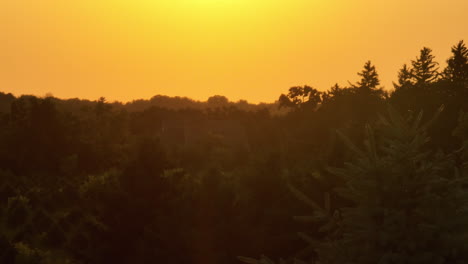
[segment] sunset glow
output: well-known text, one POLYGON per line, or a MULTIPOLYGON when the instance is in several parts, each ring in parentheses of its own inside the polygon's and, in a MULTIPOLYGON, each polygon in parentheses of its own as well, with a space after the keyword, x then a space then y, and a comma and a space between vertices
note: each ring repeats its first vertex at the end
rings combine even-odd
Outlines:
POLYGON ((291 86, 308 84, 324 91, 336 82, 343 84, 357 80, 356 74, 368 58, 375 63, 385 87, 390 88, 398 69, 416 56, 420 48, 427 46, 433 48, 437 60, 443 65, 450 52, 449 47, 462 39, 468 39, 468 29, 465 25, 468 2, 463 0, 387 1, 294 0, 290 1, 268 0, 91 0, 70 1, 48 0, 17 0, 0 2, 0 90, 18 95, 23 94, 43 95, 49 93, 62 98, 76 97, 94 99, 104 95, 111 100, 129 100, 150 97, 157 94, 185 96, 201 100, 215 94, 224 95, 233 100, 246 99, 252 102, 272 102, 291 86))

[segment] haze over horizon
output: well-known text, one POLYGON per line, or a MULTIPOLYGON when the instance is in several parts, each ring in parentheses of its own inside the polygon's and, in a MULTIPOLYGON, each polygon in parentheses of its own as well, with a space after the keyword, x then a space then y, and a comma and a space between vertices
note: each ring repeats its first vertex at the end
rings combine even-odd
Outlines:
POLYGON ((130 101, 134 99, 149 98, 155 95, 182 96, 202 101, 213 95, 223 95, 234 101, 245 99, 253 103, 274 101, 291 86, 308 84, 320 90, 326 90, 336 83, 343 85, 359 80, 357 74, 368 59, 376 66, 384 87, 390 90, 400 67, 415 58, 424 45, 433 49, 440 68, 444 68, 446 59, 450 56, 450 48, 460 40, 468 41, 468 29, 465 25, 468 1, 458 0, 373 1, 369 0, 342 1, 338 0, 297 0, 285 1, 263 0, 133 0, 87 0, 77 1, 41 0, 16 0, 0 2, 0 31, 4 39, 0 43, 0 91, 21 94, 45 95, 49 93, 61 98, 81 98, 94 100, 103 95, 109 100, 130 101))

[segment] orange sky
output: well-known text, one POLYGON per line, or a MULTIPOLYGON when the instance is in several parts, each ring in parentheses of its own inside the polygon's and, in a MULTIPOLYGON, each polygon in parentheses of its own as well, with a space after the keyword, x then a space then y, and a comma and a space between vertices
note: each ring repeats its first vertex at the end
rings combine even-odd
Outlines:
POLYGON ((399 67, 417 56, 420 48, 427 46, 433 48, 437 60, 444 66, 452 45, 462 39, 468 42, 468 0, 220 0, 4 0, 0 0, 0 91, 41 96, 50 93, 61 98, 75 97, 93 99, 104 96, 110 100, 128 100, 151 97, 156 94, 186 96, 200 100, 216 94, 225 95, 232 100, 245 99, 251 102, 273 102, 291 86, 308 84, 324 91, 335 83, 346 85, 348 80, 354 82, 365 61, 369 59, 375 63, 385 87, 389 89, 399 67))

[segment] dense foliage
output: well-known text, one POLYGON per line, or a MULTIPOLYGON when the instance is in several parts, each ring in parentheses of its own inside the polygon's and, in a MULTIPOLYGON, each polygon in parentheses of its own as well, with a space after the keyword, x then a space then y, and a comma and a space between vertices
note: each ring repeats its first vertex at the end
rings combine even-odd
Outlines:
MULTIPOLYGON (((468 232, 467 220, 466 164, 468 157, 468 52, 464 42, 453 47, 445 69, 440 70, 430 49, 425 47, 412 62, 401 69, 393 92, 381 88, 376 66, 366 61, 357 83, 344 88, 336 85, 324 93, 309 86, 294 86, 274 104, 251 105, 244 101, 232 103, 222 96, 215 96, 203 103, 184 98, 157 97, 125 104, 106 102, 103 97, 96 101, 58 99, 51 97, 0 95, 0 263, 239 263, 237 256, 256 256, 264 254, 272 259, 285 258, 281 262, 330 263, 460 263, 468 258, 466 244, 468 232), (312 216, 292 217, 307 214, 312 207, 312 216)), ((267 257, 259 260, 241 257, 247 263, 273 263, 267 257)))

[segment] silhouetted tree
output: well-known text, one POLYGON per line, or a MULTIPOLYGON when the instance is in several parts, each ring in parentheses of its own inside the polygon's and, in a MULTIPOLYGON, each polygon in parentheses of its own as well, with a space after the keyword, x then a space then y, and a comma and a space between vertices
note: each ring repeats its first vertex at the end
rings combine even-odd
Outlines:
POLYGON ((229 104, 229 100, 224 96, 216 95, 209 97, 207 101, 208 105, 212 106, 213 107, 223 107, 228 105, 229 104))
POLYGON ((95 106, 95 112, 97 116, 101 116, 105 114, 106 112, 110 111, 111 107, 111 105, 107 103, 107 102, 105 97, 101 97, 95 102, 97 102, 95 106))
POLYGON ((425 47, 421 49, 419 57, 412 61, 412 75, 416 85, 421 87, 425 87, 430 84, 437 80, 439 76, 438 67, 438 63, 434 61, 434 57, 430 48, 425 47))
POLYGON ((287 108, 294 107, 295 105, 291 99, 286 95, 285 94, 281 94, 278 100, 278 107, 281 108, 285 107, 287 108))
POLYGON ((379 89, 380 82, 378 74, 374 65, 372 65, 371 61, 367 61, 364 66, 364 68, 360 73, 359 71, 358 75, 361 76, 361 80, 357 82, 358 83, 354 86, 360 90, 365 91, 375 91, 379 89))
POLYGON ((449 80, 453 82, 460 83, 466 83, 468 80, 468 49, 462 39, 457 45, 456 45, 451 48, 452 55, 447 61, 448 65, 444 71, 444 77, 449 80))
POLYGON ((304 86, 295 86, 290 88, 287 95, 282 94, 279 99, 279 107, 286 107, 301 108, 306 107, 314 109, 322 100, 322 93, 312 87, 306 85, 304 86))
POLYGON ((400 89, 406 87, 408 87, 413 84, 412 79, 413 74, 411 69, 408 68, 407 64, 404 64, 402 68, 399 70, 398 75, 398 83, 393 82, 395 89, 400 89))

